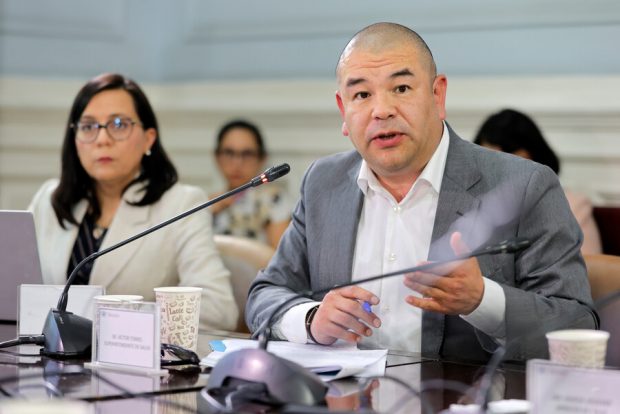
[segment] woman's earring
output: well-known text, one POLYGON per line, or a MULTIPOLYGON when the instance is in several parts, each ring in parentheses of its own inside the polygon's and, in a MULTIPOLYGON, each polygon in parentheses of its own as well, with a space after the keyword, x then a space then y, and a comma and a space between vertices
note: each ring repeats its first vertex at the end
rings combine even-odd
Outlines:
POLYGON ((149 148, 145 153, 145 154, 147 157, 151 155, 151 151, 149 148))

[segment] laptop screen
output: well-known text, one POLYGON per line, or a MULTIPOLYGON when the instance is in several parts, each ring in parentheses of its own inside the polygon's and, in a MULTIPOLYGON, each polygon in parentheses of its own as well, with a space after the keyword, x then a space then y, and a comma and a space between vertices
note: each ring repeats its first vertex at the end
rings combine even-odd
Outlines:
POLYGON ((28 211, 16 211, 0 210, 0 320, 7 321, 17 321, 18 286, 22 284, 42 284, 42 277, 37 245, 37 241, 32 213, 28 211))

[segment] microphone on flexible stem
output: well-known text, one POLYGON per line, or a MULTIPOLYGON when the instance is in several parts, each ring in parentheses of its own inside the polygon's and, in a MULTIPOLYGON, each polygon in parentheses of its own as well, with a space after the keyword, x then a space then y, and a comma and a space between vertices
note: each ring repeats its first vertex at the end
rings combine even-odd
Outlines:
MULTIPOLYGON (((587 309, 579 308, 567 314, 563 313, 552 318, 542 325, 522 336, 513 339, 509 342, 503 345, 498 346, 492 355, 481 378, 479 387, 475 402, 480 408, 480 413, 486 413, 491 397, 491 390, 493 383, 494 377, 498 370, 506 355, 510 353, 513 349, 523 343, 527 343, 529 339, 545 333, 551 330, 566 329, 566 324, 572 323, 582 317, 589 315, 592 310, 596 311, 600 313, 604 308, 620 298, 620 289, 597 299, 594 303, 592 307, 587 307, 587 309)), ((602 329, 597 323, 596 329, 602 329)))
POLYGON ((428 263, 317 290, 306 290, 291 297, 279 304, 266 320, 254 333, 253 337, 258 336, 259 349, 243 349, 232 352, 222 358, 211 371, 206 388, 201 391, 201 396, 209 406, 219 412, 234 412, 231 396, 243 402, 257 400, 284 407, 288 404, 299 406, 323 405, 325 400, 326 387, 319 377, 297 364, 267 352, 267 347, 274 318, 290 303, 300 298, 311 297, 336 289, 409 273, 429 270, 435 267, 478 256, 518 252, 530 246, 531 242, 523 238, 514 238, 489 246, 477 249, 469 253, 457 256, 450 260, 428 263))
POLYGON ((620 298, 620 291, 616 291, 609 295, 601 298, 594 302, 593 308, 579 308, 570 312, 557 315, 546 321, 546 324, 540 326, 524 335, 514 338, 509 342, 504 345, 499 345, 492 354, 481 377, 480 382, 474 403, 479 407, 478 411, 472 411, 472 413, 481 414, 487 413, 488 406, 491 401, 491 391, 494 379, 506 355, 513 351, 513 349, 523 343, 527 343, 529 339, 545 333, 551 330, 563 329, 567 329, 566 324, 572 323, 580 318, 591 314, 590 311, 595 310, 600 311, 602 307, 609 305, 613 301, 620 298))
POLYGON ((68 278, 57 305, 57 309, 50 309, 43 328, 43 347, 41 354, 59 358, 71 358, 89 354, 92 343, 92 322, 88 319, 66 311, 69 289, 74 281, 79 270, 86 264, 108 253, 177 221, 206 208, 216 203, 251 187, 256 187, 275 180, 287 174, 290 170, 290 166, 285 163, 270 168, 265 171, 245 184, 161 223, 105 249, 94 253, 84 259, 75 267, 68 278))

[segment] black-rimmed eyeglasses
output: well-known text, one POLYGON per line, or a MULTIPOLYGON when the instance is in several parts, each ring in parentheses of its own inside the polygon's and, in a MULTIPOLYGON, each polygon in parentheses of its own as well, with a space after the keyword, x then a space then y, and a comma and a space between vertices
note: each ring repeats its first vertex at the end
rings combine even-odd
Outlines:
POLYGON ((69 126, 76 131, 76 139, 84 143, 91 143, 96 140, 100 129, 106 129, 109 136, 116 141, 126 140, 131 135, 134 124, 142 125, 141 123, 126 117, 116 117, 103 124, 101 124, 93 120, 82 120, 69 126))
POLYGON ((161 346, 161 367, 184 365, 197 365, 200 363, 200 359, 195 352, 177 345, 162 343, 161 346))

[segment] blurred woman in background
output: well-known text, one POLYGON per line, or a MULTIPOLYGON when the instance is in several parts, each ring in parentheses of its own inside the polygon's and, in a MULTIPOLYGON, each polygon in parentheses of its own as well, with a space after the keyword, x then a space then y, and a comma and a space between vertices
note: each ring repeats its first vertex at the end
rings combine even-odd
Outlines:
MULTIPOLYGON (((103 74, 92 79, 81 88, 73 103, 67 123, 62 152, 60 180, 47 181, 34 197, 29 208, 34 213, 44 284, 65 284, 68 276, 82 259, 206 201, 206 196, 200 189, 177 183, 177 172, 163 148, 156 118, 148 99, 136 83, 118 74, 103 74)), ((238 311, 233 297, 229 272, 222 264, 212 238, 210 214, 205 209, 101 257, 83 267, 74 283, 102 285, 108 294, 138 294, 150 301, 154 300, 153 288, 178 285, 202 287, 200 322, 201 328, 233 329, 236 324, 238 311)))
MULTIPOLYGON (((474 140, 475 143, 492 149, 513 154, 525 158, 529 159, 549 167, 558 175, 560 170, 560 161, 544 138, 540 130, 531 118, 520 112, 510 109, 505 109, 492 115, 484 121, 474 140)), ((592 206, 590 201, 586 196, 565 189, 565 193, 572 211, 584 235, 584 239, 581 251, 585 254, 602 253, 600 236, 592 214, 592 206)))
MULTIPOLYGON (((216 204, 211 207, 214 218, 214 229, 217 234, 224 234, 252 238, 266 243, 275 248, 289 223, 292 210, 292 204, 286 192, 276 183, 250 189, 216 204)), ((263 139, 259 130, 254 124, 244 120, 235 120, 223 125, 218 133, 215 151, 215 157, 220 171, 226 182, 226 191, 231 190, 246 183, 263 170, 267 155, 263 139)))

